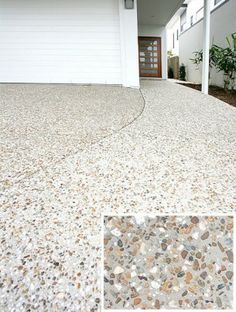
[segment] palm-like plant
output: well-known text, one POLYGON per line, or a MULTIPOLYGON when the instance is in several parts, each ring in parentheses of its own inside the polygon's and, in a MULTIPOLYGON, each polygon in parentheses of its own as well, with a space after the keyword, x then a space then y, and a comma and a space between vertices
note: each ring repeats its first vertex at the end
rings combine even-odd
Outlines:
MULTIPOLYGON (((210 48, 209 53, 209 61, 210 69, 214 67, 219 71, 223 71, 224 75, 224 86, 225 90, 233 90, 235 86, 236 74, 236 32, 230 36, 226 37, 227 42, 229 47, 223 48, 215 44, 210 48)), ((203 50, 199 51, 193 52, 194 56, 191 60, 194 64, 196 64, 198 69, 199 64, 203 61, 203 50)))
POLYGON ((223 71, 224 75, 224 88, 227 90, 233 90, 235 85, 236 73, 236 33, 235 33, 231 35, 231 39, 230 37, 226 37, 226 39, 228 43, 228 47, 224 48, 221 47, 217 45, 213 45, 211 49, 213 49, 214 53, 212 60, 212 61, 214 65, 218 71, 223 71))

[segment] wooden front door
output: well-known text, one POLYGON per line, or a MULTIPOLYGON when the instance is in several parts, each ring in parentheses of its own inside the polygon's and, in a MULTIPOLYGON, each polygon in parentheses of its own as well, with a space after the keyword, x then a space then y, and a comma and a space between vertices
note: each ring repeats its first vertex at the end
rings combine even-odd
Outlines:
POLYGON ((155 77, 160 78, 162 77, 161 66, 161 38, 159 37, 139 37, 139 61, 140 73, 140 77, 155 77))

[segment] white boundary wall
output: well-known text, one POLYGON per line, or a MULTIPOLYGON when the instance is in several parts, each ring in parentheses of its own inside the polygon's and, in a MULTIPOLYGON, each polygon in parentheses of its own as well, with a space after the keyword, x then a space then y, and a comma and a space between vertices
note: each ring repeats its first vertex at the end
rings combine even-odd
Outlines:
MULTIPOLYGON (((198 71, 195 66, 190 60, 193 56, 193 51, 200 51, 203 47, 203 20, 201 20, 179 36, 180 43, 180 64, 182 63, 186 64, 187 80, 197 83, 201 83, 201 66, 198 71)), ((228 0, 228 1, 211 13, 211 44, 214 43, 221 46, 227 46, 226 36, 236 32, 236 0, 228 0)), ((210 84, 214 85, 223 86, 223 74, 217 72, 213 69, 211 72, 210 84)))

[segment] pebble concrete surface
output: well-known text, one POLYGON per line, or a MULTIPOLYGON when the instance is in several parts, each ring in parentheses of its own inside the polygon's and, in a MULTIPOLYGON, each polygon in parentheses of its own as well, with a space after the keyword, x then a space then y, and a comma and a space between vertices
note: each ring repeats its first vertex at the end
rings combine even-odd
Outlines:
POLYGON ((236 153, 236 110, 223 102, 182 86, 165 81, 142 81, 141 91, 116 87, 40 86, 1 85, 1 145, 0 240, 0 311, 101 311, 101 214, 134 213, 233 213, 236 201, 235 183, 236 179, 235 163, 236 153))

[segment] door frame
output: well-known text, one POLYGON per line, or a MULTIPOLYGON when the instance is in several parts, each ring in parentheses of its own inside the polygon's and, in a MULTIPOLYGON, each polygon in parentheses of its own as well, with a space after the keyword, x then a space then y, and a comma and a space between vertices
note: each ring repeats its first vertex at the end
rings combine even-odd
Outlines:
MULTIPOLYGON (((138 40, 139 54, 139 73, 140 77, 160 78, 162 78, 162 39, 161 37, 147 36, 138 36, 138 40), (159 54, 158 72, 157 75, 150 74, 146 74, 146 75, 141 74, 140 57, 140 41, 143 40, 158 40, 160 43, 159 48, 156 53, 159 54)), ((157 56, 158 59, 158 55, 157 56)))

